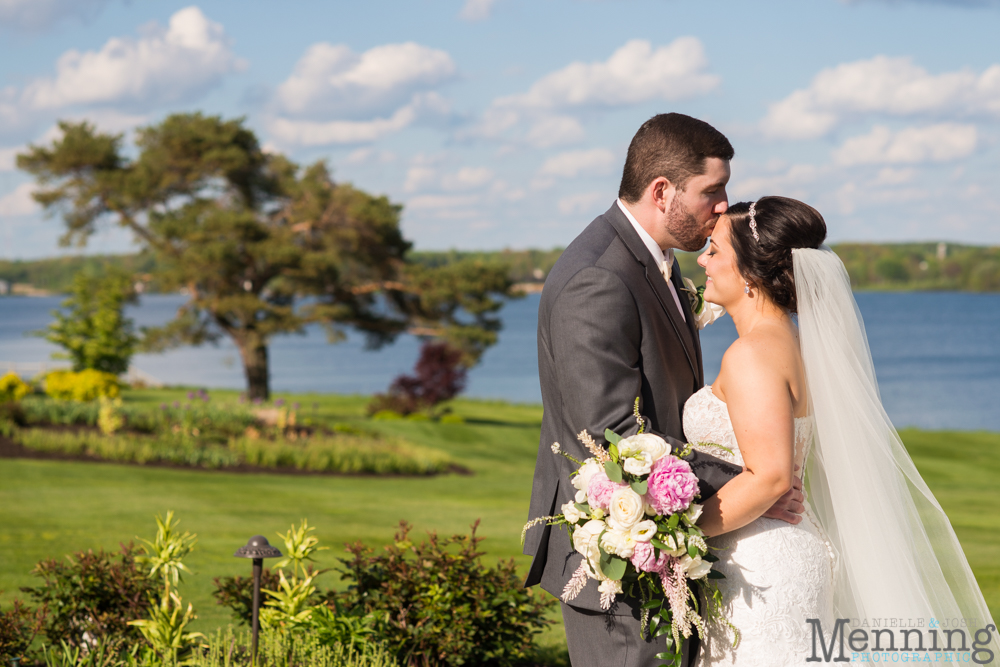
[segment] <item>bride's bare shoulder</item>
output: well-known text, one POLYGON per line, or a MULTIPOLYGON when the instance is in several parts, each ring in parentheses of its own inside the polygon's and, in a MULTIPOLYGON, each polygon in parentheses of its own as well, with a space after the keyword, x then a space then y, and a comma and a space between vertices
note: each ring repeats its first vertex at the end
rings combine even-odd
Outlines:
POLYGON ((801 362, 796 331, 793 326, 785 326, 782 322, 758 327, 736 340, 724 354, 718 379, 713 387, 717 395, 736 390, 759 389, 763 385, 780 385, 786 387, 794 382, 795 376, 800 372, 801 362))

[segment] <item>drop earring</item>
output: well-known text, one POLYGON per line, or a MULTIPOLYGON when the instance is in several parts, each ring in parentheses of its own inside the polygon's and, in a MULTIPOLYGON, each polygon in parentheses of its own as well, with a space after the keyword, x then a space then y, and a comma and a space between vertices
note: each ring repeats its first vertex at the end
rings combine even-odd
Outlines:
POLYGON ((744 289, 745 294, 749 295, 750 293, 750 289, 748 281, 745 281, 745 291, 744 289))

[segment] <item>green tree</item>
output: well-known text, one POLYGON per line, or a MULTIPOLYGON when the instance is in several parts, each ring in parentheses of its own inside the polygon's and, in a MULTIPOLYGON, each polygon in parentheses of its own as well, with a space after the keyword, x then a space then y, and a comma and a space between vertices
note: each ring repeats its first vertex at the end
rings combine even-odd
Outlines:
POLYGON ((283 156, 261 150, 256 136, 239 121, 193 114, 172 115, 159 124, 137 130, 135 158, 125 156, 121 136, 98 133, 90 123, 59 123, 63 135, 49 146, 31 146, 18 157, 18 166, 34 175, 40 187, 33 197, 49 211, 61 211, 67 227, 61 243, 84 245, 100 224, 109 222, 130 229, 155 260, 155 277, 162 290, 183 290, 190 297, 170 324, 145 331, 144 344, 150 351, 230 337, 240 351, 250 397, 266 399, 269 394, 268 344, 274 335, 302 332, 311 322, 325 326, 331 343, 344 338, 346 326, 364 332, 371 347, 379 347, 409 329, 422 336, 443 338, 460 345, 472 364, 495 339, 500 323, 497 314, 512 286, 504 267, 471 261, 436 269, 408 264, 406 255, 411 246, 399 230, 400 206, 347 185, 335 183, 322 161, 302 169, 283 156))
POLYGON ((53 358, 71 359, 74 371, 93 369, 117 375, 125 373, 139 340, 135 334, 133 320, 124 316, 124 306, 138 302, 132 277, 120 271, 113 271, 103 277, 90 276, 80 273, 74 279, 70 296, 61 304, 66 311, 53 310, 55 320, 42 335, 48 340, 64 349, 65 353, 54 353, 53 358))

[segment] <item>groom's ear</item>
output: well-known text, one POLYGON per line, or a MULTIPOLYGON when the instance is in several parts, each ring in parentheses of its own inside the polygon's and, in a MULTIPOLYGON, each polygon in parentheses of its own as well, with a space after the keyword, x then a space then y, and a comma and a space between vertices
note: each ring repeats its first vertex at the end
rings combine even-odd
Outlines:
POLYGON ((664 212, 668 211, 677 192, 676 187, 666 177, 660 176, 650 182, 646 190, 646 197, 659 209, 664 212))

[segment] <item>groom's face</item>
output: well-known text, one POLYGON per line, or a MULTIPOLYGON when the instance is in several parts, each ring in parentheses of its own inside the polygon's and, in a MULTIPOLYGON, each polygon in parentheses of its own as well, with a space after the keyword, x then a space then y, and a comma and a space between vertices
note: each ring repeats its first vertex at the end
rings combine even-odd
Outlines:
POLYGON ((730 177, 730 162, 717 158, 707 158, 705 166, 705 173, 689 178, 683 190, 676 190, 672 200, 666 210, 665 226, 679 249, 691 252, 700 250, 706 243, 721 215, 727 210, 728 204, 726 186, 730 177))

